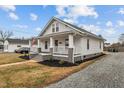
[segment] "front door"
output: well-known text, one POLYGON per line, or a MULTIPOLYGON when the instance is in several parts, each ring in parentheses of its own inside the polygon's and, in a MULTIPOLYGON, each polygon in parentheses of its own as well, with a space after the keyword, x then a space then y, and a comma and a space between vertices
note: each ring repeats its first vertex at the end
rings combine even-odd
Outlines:
POLYGON ((55 45, 57 48, 58 44, 58 40, 55 40, 55 45))

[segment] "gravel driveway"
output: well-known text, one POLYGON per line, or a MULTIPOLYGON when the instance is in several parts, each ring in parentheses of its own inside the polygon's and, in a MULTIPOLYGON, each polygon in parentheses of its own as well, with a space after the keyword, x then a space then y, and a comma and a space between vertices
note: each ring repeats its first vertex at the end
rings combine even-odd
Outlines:
POLYGON ((78 72, 73 74, 66 78, 54 84, 52 84, 49 86, 47 87, 56 88, 98 88, 96 87, 104 88, 109 87, 107 88, 112 87, 114 88, 119 87, 124 87, 124 54, 123 52, 121 53, 113 53, 107 54, 109 55, 97 61, 91 65, 84 69, 78 72))

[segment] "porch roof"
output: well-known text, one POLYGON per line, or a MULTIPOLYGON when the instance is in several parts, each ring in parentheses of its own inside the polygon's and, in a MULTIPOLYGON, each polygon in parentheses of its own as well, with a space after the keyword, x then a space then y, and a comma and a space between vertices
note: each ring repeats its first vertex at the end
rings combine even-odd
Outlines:
POLYGON ((76 32, 71 30, 72 31, 68 31, 58 32, 54 33, 45 35, 46 36, 40 36, 36 38, 45 38, 53 36, 65 35, 70 34, 78 34, 76 32))

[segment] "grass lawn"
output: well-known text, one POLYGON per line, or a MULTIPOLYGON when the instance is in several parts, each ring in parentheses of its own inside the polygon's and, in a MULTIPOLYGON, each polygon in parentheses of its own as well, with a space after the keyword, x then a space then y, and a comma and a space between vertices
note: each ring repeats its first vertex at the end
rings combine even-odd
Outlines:
POLYGON ((96 61, 92 60, 90 61, 89 61, 82 63, 79 65, 75 66, 65 65, 61 65, 56 62, 47 62, 49 61, 45 62, 38 63, 32 62, 30 64, 30 62, 14 66, 2 67, 0 69, 0 87, 8 87, 6 88, 11 87, 44 87, 51 83, 56 82, 68 76, 73 73, 78 71, 86 67, 90 64, 94 63, 96 61))
POLYGON ((10 53, 0 53, 0 65, 4 64, 13 63, 19 62, 27 60, 26 56, 25 58, 24 55, 24 54, 10 53))

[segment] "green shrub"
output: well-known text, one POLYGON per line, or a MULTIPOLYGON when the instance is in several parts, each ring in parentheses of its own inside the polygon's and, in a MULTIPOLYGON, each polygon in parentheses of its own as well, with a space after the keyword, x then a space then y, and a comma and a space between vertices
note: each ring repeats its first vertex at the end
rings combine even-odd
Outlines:
POLYGON ((53 62, 53 59, 51 55, 50 60, 50 62, 53 62))
POLYGON ((60 64, 64 64, 66 62, 64 60, 60 60, 59 63, 60 64))

